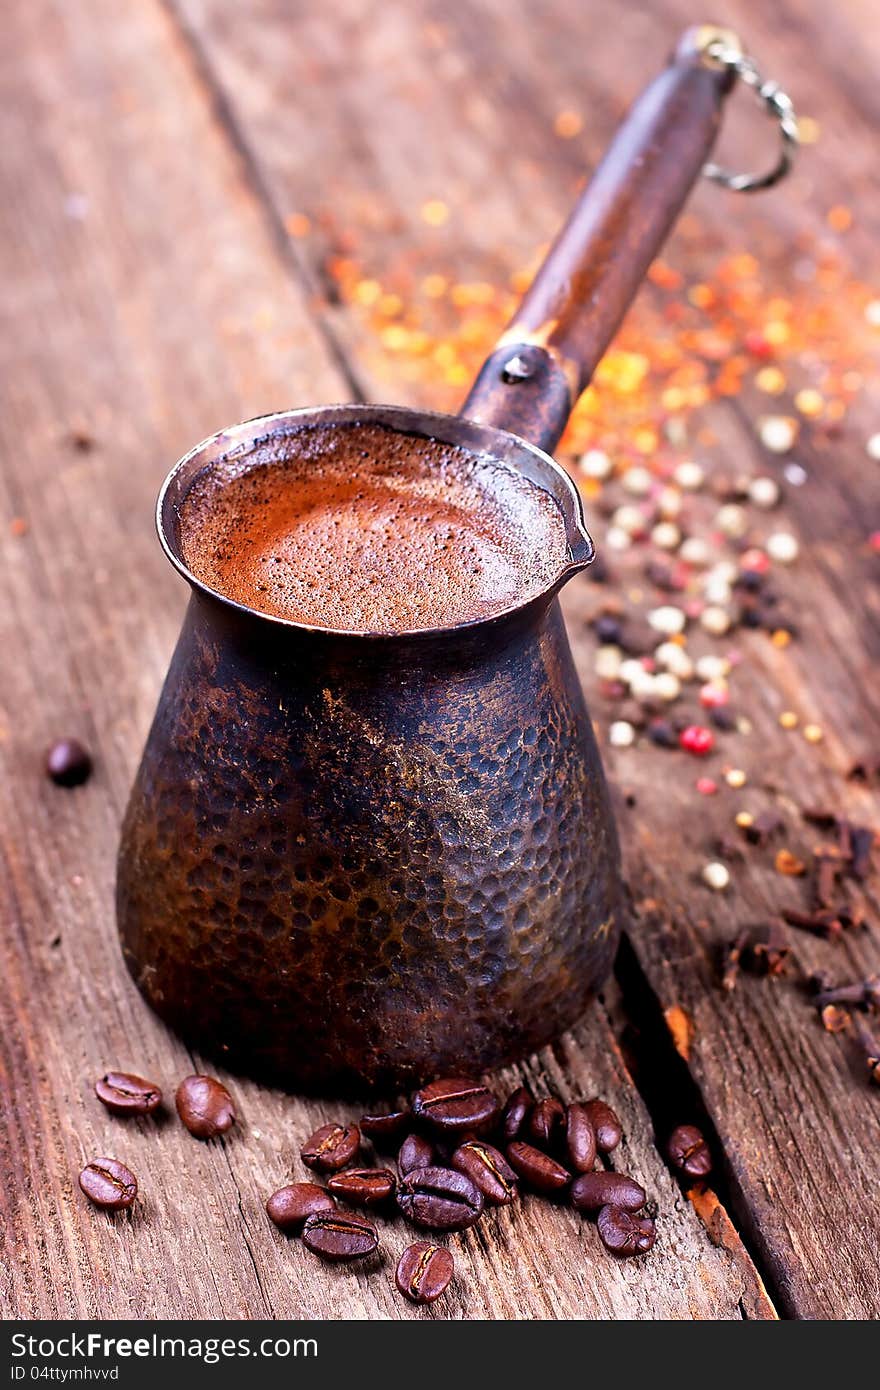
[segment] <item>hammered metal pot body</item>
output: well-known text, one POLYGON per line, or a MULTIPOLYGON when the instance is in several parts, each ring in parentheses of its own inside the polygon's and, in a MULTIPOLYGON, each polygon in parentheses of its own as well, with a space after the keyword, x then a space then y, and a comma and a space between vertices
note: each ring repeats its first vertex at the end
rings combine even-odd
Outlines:
POLYGON ((191 582, 193 594, 126 813, 118 862, 117 915, 126 964, 149 1003, 187 1039, 233 1066, 295 1087, 328 1091, 397 1084, 453 1071, 477 1071, 518 1058, 553 1039, 576 1020, 611 966, 621 915, 618 845, 599 757, 555 591, 590 555, 573 484, 550 459, 509 434, 465 421, 388 408, 344 407, 272 417, 216 436, 177 465, 160 500, 160 533, 170 557, 191 582), (554 590, 494 619, 452 629, 379 637, 311 629, 261 616, 205 589, 186 571, 174 533, 180 500, 196 467, 245 452, 287 449, 296 423, 318 416, 344 423, 356 415, 463 439, 467 446, 511 455, 579 515, 572 514, 569 563, 554 590))
POLYGON ((457 1069, 480 1070, 525 1054, 556 1036, 577 1018, 610 965, 619 921, 617 846, 598 755, 557 603, 506 622, 487 655, 485 628, 449 642, 395 643, 364 653, 356 639, 276 632, 197 595, 192 599, 125 819, 118 876, 118 911, 124 951, 131 972, 152 1006, 187 1038, 231 1064, 299 1086, 322 1089, 404 1081, 457 1069))

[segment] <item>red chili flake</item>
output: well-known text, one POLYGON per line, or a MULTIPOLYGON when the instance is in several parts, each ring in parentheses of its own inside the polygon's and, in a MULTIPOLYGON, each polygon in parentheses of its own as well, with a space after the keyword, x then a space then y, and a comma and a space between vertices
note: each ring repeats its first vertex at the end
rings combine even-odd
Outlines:
POLYGON ((729 703, 729 692, 726 686, 710 682, 702 686, 699 696, 701 705, 707 708, 718 708, 729 703))
POLYGON ((806 873, 806 864, 787 848, 782 848, 777 852, 774 862, 774 866, 777 872, 786 876, 801 876, 806 873))
POLYGON ((852 1021, 850 1013, 845 1009, 833 1004, 828 1004, 821 1009, 821 1019, 824 1029, 831 1033, 838 1033, 844 1031, 850 1027, 852 1021))
POLYGON ((708 796, 716 794, 718 790, 718 784, 713 779, 706 777, 701 777, 696 782, 696 790, 702 795, 708 796))
POLYGON ((696 756, 704 756, 711 752, 714 747, 715 741, 713 733, 707 727, 696 725, 689 725, 679 734, 679 744, 682 749, 696 756))

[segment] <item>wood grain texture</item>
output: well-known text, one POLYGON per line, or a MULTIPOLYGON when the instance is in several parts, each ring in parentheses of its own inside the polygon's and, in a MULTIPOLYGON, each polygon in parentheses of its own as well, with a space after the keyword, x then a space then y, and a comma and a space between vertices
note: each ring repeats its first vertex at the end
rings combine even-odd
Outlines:
MULTIPOLYGON (((557 229, 585 165, 595 163, 625 107, 693 12, 678 2, 644 8, 596 3, 585 13, 561 0, 543 8, 540 25, 528 5, 496 0, 439 8, 427 3, 373 12, 353 0, 337 6, 332 36, 314 12, 299 16, 294 43, 284 6, 267 0, 248 22, 217 0, 174 0, 212 83, 233 102, 240 132, 274 207, 311 214, 321 230, 301 251, 316 276, 339 228, 358 226, 358 259, 380 279, 416 237, 427 243, 426 260, 459 266, 461 278, 501 282, 557 229), (554 113, 569 105, 590 115, 577 141, 549 143, 554 113), (422 201, 440 195, 453 210, 448 225, 427 231, 418 216, 422 201)), ((802 901, 803 890, 772 872, 772 853, 753 856, 735 873, 735 893, 720 901, 698 879, 716 833, 730 830, 731 810, 693 795, 694 767, 642 748, 607 755, 613 777, 637 802, 621 813, 630 882, 639 911, 633 946, 659 1011, 682 1007, 694 1021, 691 1075, 723 1144, 739 1222, 772 1279, 784 1311, 802 1317, 876 1317, 880 1304, 876 1247, 880 1225, 858 1196, 876 1181, 878 1097, 865 1087, 848 1044, 824 1035, 798 986, 745 979, 732 1000, 715 988, 717 949, 741 925, 802 901)), ((789 490, 784 518, 800 536, 805 556, 786 588, 803 638, 783 653, 758 636, 736 635, 747 657, 736 679, 737 702, 753 721, 753 734, 724 741, 724 758, 749 772, 750 788, 736 805, 782 808, 791 847, 808 850, 818 837, 801 824, 799 807, 824 800, 862 822, 877 822, 876 800, 842 780, 849 763, 877 739, 878 598, 865 524, 877 497, 861 442, 873 430, 870 400, 833 446, 802 440, 797 455, 810 472, 810 487, 789 490), (827 736, 818 750, 781 733, 776 718, 784 707, 822 725, 827 736)), ((799 106, 821 121, 822 145, 806 151, 792 180, 765 200, 738 200, 704 185, 690 203, 698 217, 672 243, 696 276, 726 251, 759 244, 764 264, 784 274, 794 246, 825 236, 825 211, 837 201, 858 210, 847 253, 867 270, 877 213, 864 199, 877 113, 876 65, 880 38, 863 3, 828 8, 803 0, 763 16, 742 0, 712 18, 738 28, 766 71, 787 81, 799 106)), ((878 967, 876 897, 871 904, 870 928, 836 949, 800 936, 795 942, 802 973, 821 966, 843 978, 878 967)), ((768 465, 739 403, 720 403, 711 411, 715 470, 768 465)), ((389 384, 364 340, 363 321, 343 306, 325 310, 367 393, 386 396, 389 384)), ((718 150, 734 166, 753 167, 767 147, 768 128, 743 97, 718 150)), ((586 622, 604 597, 585 582, 571 587, 564 603, 589 698, 600 719, 586 622)), ((409 389, 409 399, 437 403, 424 380, 409 389)))
MULTIPOLYGON (((572 1094, 605 1093, 621 1110, 628 1136, 620 1157, 661 1204, 660 1240, 650 1261, 619 1265, 598 1250, 595 1229, 569 1211, 529 1200, 458 1239, 460 1275, 444 1307, 422 1312, 405 1306, 393 1290, 393 1260, 355 1275, 325 1268, 272 1230, 262 1208, 267 1193, 299 1169, 297 1144, 329 1108, 229 1079, 242 1120, 228 1140, 200 1145, 172 1118, 122 1121, 109 1116, 92 1095, 93 1080, 109 1066, 134 1069, 160 1081, 169 1100, 179 1078, 199 1064, 147 1011, 121 966, 113 920, 112 881, 120 815, 182 611, 184 594, 162 559, 149 522, 155 490, 169 463, 202 433, 282 404, 340 397, 350 389, 326 315, 312 313, 306 270, 293 267, 278 236, 277 217, 171 16, 155 3, 120 9, 108 0, 39 0, 16 8, 0 71, 8 136, 2 143, 0 227, 11 283, 4 336, 0 534, 4 583, 0 709, 0 879, 3 975, 0 1007, 0 1308, 5 1316, 208 1317, 769 1317, 774 1311, 743 1248, 714 1241, 671 1178, 653 1142, 651 1121, 615 1046, 614 991, 576 1034, 528 1066, 529 1077, 572 1094), (75 1178, 85 1160, 108 1152, 132 1165, 143 1193, 133 1214, 108 1217, 89 1207, 75 1178), (97 754, 96 776, 85 788, 61 792, 42 776, 43 749, 59 733, 79 735, 97 754)), ((399 1222, 386 1233, 390 1253, 408 1238, 399 1222)))

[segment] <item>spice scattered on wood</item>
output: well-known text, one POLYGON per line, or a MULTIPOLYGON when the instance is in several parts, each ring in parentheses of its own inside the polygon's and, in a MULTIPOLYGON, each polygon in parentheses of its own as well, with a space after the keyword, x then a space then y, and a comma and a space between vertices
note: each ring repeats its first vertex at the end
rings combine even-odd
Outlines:
POLYGON ((880 976, 873 975, 863 980, 857 980, 832 987, 822 979, 822 987, 815 991, 812 1002, 821 1009, 829 1005, 844 1005, 880 1009, 880 976))
POLYGON ((880 1042, 874 1033, 858 1020, 854 1020, 854 1028, 859 1044, 863 1051, 869 1079, 874 1085, 880 1085, 880 1042))
POLYGON ((788 849, 783 848, 778 851, 775 857, 774 866, 777 872, 786 876, 802 876, 806 873, 807 867, 806 863, 800 859, 788 849))
POLYGON ((846 1009, 834 1004, 826 1004, 821 1010, 820 1015, 823 1028, 831 1034, 843 1032, 851 1026, 852 1020, 850 1013, 846 1009))
POLYGON ((757 975, 777 977, 785 974, 791 957, 791 950, 787 935, 782 924, 775 921, 743 928, 724 949, 722 962, 721 985, 726 992, 735 990, 741 968, 757 975))
POLYGON ((776 812, 772 810, 765 810, 749 820, 749 823, 737 822, 744 831, 747 842, 763 847, 784 828, 785 823, 782 817, 776 812))

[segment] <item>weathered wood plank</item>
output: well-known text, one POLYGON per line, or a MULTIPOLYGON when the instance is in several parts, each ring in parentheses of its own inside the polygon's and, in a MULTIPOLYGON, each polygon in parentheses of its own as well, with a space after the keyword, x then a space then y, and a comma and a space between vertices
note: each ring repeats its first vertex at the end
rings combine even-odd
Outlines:
MULTIPOLYGON (((121 1122, 107 1115, 91 1095, 92 1080, 111 1064, 159 1078, 168 1092, 197 1062, 148 1012, 121 967, 112 918, 113 861, 122 807, 179 621, 184 594, 163 563, 149 523, 155 489, 169 462, 202 433, 285 402, 339 397, 347 388, 279 244, 276 222, 169 17, 158 6, 40 2, 18 7, 0 70, 10 137, 2 145, 0 232, 11 277, 10 326, 1 343, 4 390, 0 508, 4 588, 0 709, 0 878, 4 989, 0 993, 0 1304, 5 1314, 27 1316, 420 1316, 393 1292, 393 1264, 354 1276, 319 1268, 301 1246, 281 1241, 261 1211, 266 1194, 297 1168, 296 1143, 327 1108, 230 1079, 242 1119, 228 1142, 199 1145, 173 1120, 121 1122), (107 1218, 88 1207, 74 1178, 85 1159, 109 1152, 132 1164, 144 1193, 134 1215, 107 1218), (80 735, 97 753, 96 775, 86 787, 68 794, 51 787, 41 774, 42 749, 61 732, 80 735)), ((529 1068, 570 1093, 604 1091, 620 1106, 628 1130, 624 1158, 661 1202, 661 1237, 652 1259, 627 1267, 597 1253, 595 1231, 565 1210, 530 1201, 463 1238, 456 1292, 430 1316, 549 1317, 737 1317, 773 1315, 746 1255, 713 1244, 656 1153, 649 1118, 617 1054, 609 1018, 598 1008, 576 1036, 529 1068)), ((403 1245, 404 1230, 396 1225, 388 1247, 403 1245)))
MULTIPOLYGON (((735 894, 719 901, 698 882, 714 833, 730 831, 733 806, 783 806, 793 847, 808 848, 814 839, 800 824, 798 807, 823 799, 863 821, 877 815, 865 794, 841 783, 845 767, 877 733, 876 689, 865 654, 876 653, 877 609, 865 520, 873 486, 860 443, 873 428, 865 407, 834 447, 803 434, 796 454, 809 471, 809 487, 788 490, 783 518, 800 535, 805 554, 787 587, 803 639, 783 653, 758 636, 736 636, 746 658, 735 679, 736 701, 754 723, 750 738, 731 737, 707 770, 735 761, 751 775, 748 791, 711 802, 693 795, 694 765, 643 747, 608 756, 615 779, 637 799, 623 819, 631 883, 643 910, 633 935, 637 956, 662 1009, 685 1008, 695 1023, 690 1069, 725 1147, 740 1219, 777 1283, 788 1311, 804 1316, 876 1316, 880 1303, 874 1248, 878 1229, 857 1198, 875 1168, 877 1102, 851 1069, 845 1042, 824 1035, 794 985, 745 980, 731 1000, 714 986, 716 948, 745 921, 762 919, 803 892, 773 872, 772 855, 752 856, 735 873, 735 894), (776 717, 784 707, 824 726, 826 740, 818 749, 780 732, 776 717)), ((312 12, 300 18, 295 45, 284 7, 269 3, 249 22, 217 0, 175 0, 212 81, 234 102, 236 119, 275 208, 310 215, 315 233, 299 248, 317 276, 326 257, 351 252, 366 273, 388 284, 416 238, 425 245, 424 268, 501 284, 559 224, 584 163, 594 163, 624 107, 692 11, 678 2, 647 10, 597 2, 588 13, 563 3, 543 8, 540 24, 525 3, 465 3, 440 10, 426 3, 369 13, 357 0, 335 7, 333 35, 312 12), (586 113, 586 127, 577 140, 555 143, 548 132, 563 107, 586 113), (449 222, 427 229, 418 210, 432 197, 449 205, 449 222)), ((872 211, 859 196, 872 159, 878 37, 862 5, 799 4, 761 16, 743 0, 726 11, 766 70, 789 84, 799 105, 822 123, 822 144, 806 152, 795 177, 765 202, 746 204, 707 186, 694 192, 693 214, 669 253, 696 279, 726 250, 754 247, 785 285, 794 246, 827 239, 826 212, 836 202, 857 208, 846 254, 868 268, 872 211)), ((704 414, 718 442, 706 451, 710 470, 767 469, 745 412, 721 401, 704 414)), ((325 311, 372 396, 388 395, 394 357, 378 360, 356 309, 330 304, 325 311)), ((878 967, 874 929, 837 949, 799 938, 796 949, 804 971, 823 965, 843 976, 878 967)), ((731 163, 751 167, 768 148, 768 126, 743 98, 720 150, 731 163)), ((567 597, 567 608, 588 692, 602 720, 584 623, 602 597, 584 583, 567 597)), ((422 371, 406 381, 406 359, 397 358, 408 399, 447 403, 449 392, 422 371)), ((619 565, 617 592, 635 570, 619 565)))

